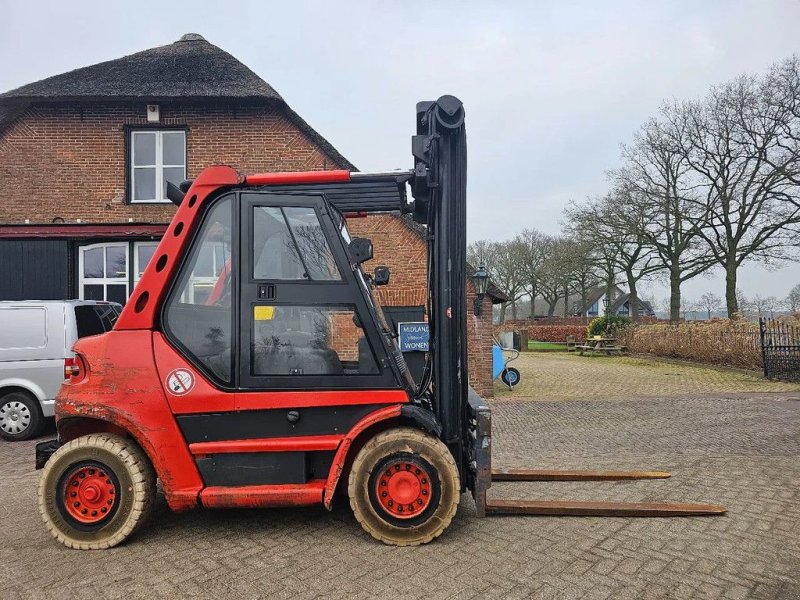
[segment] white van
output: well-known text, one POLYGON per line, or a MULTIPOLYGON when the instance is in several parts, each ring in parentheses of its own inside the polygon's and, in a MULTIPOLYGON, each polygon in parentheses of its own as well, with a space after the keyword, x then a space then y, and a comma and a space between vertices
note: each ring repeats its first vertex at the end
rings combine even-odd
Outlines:
POLYGON ((115 303, 77 300, 63 301, 0 301, 0 438, 13 441, 28 439, 40 432, 46 419, 54 415, 54 398, 60 386, 69 375, 74 358, 71 347, 78 338, 102 333, 111 329, 121 310, 121 306, 115 303))

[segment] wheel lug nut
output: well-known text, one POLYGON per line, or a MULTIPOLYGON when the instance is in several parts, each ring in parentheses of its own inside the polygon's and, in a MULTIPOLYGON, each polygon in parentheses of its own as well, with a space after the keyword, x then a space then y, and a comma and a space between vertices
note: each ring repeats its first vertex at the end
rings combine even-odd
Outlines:
POLYGON ((94 475, 95 474, 95 470, 94 469, 90 469, 89 472, 90 475, 94 475))
POLYGON ((414 509, 414 508, 413 504, 409 504, 408 509, 409 511, 413 511, 414 509))
POLYGON ((79 482, 77 481, 72 481, 71 485, 74 487, 77 487, 79 484, 79 482))
POLYGON ((423 477, 421 480, 422 485, 423 484, 427 484, 428 483, 426 478, 423 477))
POLYGON ((386 486, 387 484, 388 483, 384 480, 381 480, 381 486, 386 486))
POLYGON ((97 511, 95 510, 93 510, 91 514, 91 516, 97 516, 97 511))
POLYGON ((101 513, 106 513, 107 511, 108 510, 104 507, 103 507, 99 510, 101 510, 101 513))
POLYGON ((83 472, 82 471, 79 475, 80 478, 82 479, 86 477, 86 474, 83 472))
POLYGON ((428 494, 427 490, 422 490, 422 495, 428 495, 428 494))
POLYGON ((106 479, 105 483, 110 485, 111 484, 111 480, 110 479, 106 479))
POLYGON ((85 514, 89 511, 85 508, 81 510, 82 515, 83 514, 85 514))
POLYGON ((70 493, 71 498, 72 497, 76 497, 77 496, 77 492, 74 492, 74 491, 70 493))
POLYGON ((401 505, 399 505, 398 508, 398 512, 403 512, 404 510, 403 506, 401 505))
POLYGON ((74 502, 73 506, 77 508, 78 507, 80 506, 80 502, 76 501, 77 502, 74 502))
POLYGON ((394 504, 392 500, 389 500, 387 504, 391 507, 394 504))
POLYGON ((395 465, 395 470, 398 471, 400 470, 400 465, 398 464, 395 465))
POLYGON ((405 470, 409 471, 411 469, 411 465, 410 464, 406 464, 405 466, 405 470))
POLYGON ((388 495, 386 491, 384 491, 381 493, 381 497, 385 497, 384 498, 388 495))
POLYGON ((387 470, 385 474, 386 474, 387 477, 391 477, 392 473, 391 474, 391 470, 387 470))
POLYGON ((110 498, 107 502, 108 505, 112 505, 113 504, 113 500, 111 499, 110 498))
POLYGON ((423 504, 423 500, 422 499, 418 499, 417 502, 418 505, 422 505, 423 504))
POLYGON ((421 471, 418 467, 416 470, 415 468, 415 473, 416 475, 420 475, 421 471))

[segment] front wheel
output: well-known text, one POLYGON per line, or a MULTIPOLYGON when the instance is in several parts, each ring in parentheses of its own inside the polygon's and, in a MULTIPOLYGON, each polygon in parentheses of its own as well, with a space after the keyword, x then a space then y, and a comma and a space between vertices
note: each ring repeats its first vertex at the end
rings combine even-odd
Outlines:
POLYGON ((146 518, 153 503, 155 494, 155 475, 148 459, 137 444, 120 436, 107 434, 91 434, 71 441, 60 447, 46 463, 40 481, 38 496, 40 513, 51 534, 67 547, 86 550, 110 548, 124 541, 146 518))
POLYGON ((387 544, 399 546, 412 546, 427 543, 439 536, 449 525, 456 511, 459 499, 460 485, 457 466, 447 447, 438 439, 414 428, 403 427, 388 430, 377 435, 366 443, 356 456, 350 473, 348 489, 351 507, 362 528, 375 538, 387 544))

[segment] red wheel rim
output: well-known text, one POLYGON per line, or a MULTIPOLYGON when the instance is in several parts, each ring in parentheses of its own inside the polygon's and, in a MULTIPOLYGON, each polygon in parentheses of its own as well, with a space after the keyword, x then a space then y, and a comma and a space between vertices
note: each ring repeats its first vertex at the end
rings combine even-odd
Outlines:
POLYGON ((92 525, 102 521, 111 512, 118 500, 118 495, 116 487, 108 473, 99 467, 93 466, 82 466, 73 470, 66 478, 63 499, 66 512, 70 517, 83 524, 92 525))
POLYGON ((381 507, 392 516, 399 519, 411 519, 423 512, 430 505, 432 492, 430 475, 420 465, 405 461, 399 460, 385 466, 376 481, 376 497, 381 507))

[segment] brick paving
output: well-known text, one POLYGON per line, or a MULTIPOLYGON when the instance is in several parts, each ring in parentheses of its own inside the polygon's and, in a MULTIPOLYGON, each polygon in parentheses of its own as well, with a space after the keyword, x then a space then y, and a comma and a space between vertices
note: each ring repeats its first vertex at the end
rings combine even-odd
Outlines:
POLYGON ((678 361, 671 361, 641 356, 580 356, 576 353, 550 352, 527 352, 510 364, 525 374, 512 393, 502 384, 496 383, 494 389, 498 399, 523 397, 537 400, 614 399, 633 399, 718 394, 795 392, 800 398, 800 384, 764 380, 759 373, 740 370, 715 368, 678 361))
MULTIPOLYGON (((507 397, 495 403, 495 463, 509 466, 669 469, 674 478, 655 482, 496 484, 491 493, 497 497, 702 501, 726 504, 730 513, 725 517, 668 519, 502 517, 477 520, 468 497, 464 497, 453 525, 440 540, 420 548, 391 548, 376 543, 360 530, 343 501, 331 514, 319 509, 169 512, 162 498, 146 528, 120 548, 91 553, 66 550, 48 536, 35 507, 37 475, 33 468, 33 442, 0 445, 0 598, 343 598, 659 598, 800 599, 800 404, 791 393, 727 393, 709 398, 668 396, 602 401, 533 401, 529 398, 507 397)), ((597 362, 588 375, 601 380, 609 362, 597 362)))

